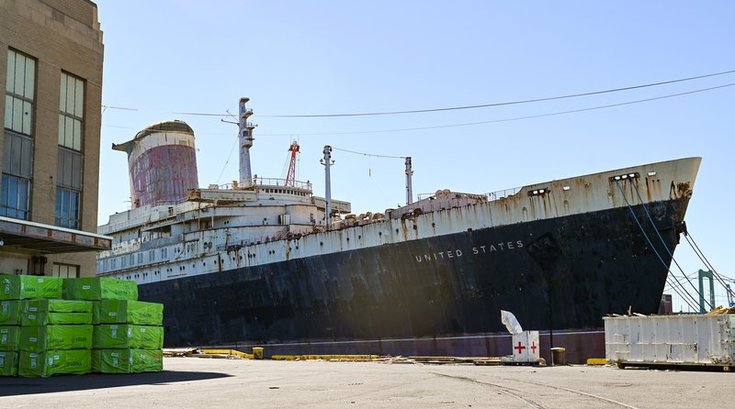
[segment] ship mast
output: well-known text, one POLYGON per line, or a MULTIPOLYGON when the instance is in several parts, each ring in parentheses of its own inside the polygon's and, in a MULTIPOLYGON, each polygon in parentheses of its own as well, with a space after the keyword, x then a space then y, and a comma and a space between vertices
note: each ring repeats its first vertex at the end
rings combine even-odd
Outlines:
POLYGON ((405 157, 405 164, 406 186, 406 196, 407 194, 406 204, 409 205, 412 203, 412 177, 413 173, 412 166, 411 157, 405 157))
POLYGON ((239 172, 240 174, 240 185, 246 187, 252 185, 252 176, 249 150, 253 145, 253 141, 252 132, 255 127, 255 125, 247 120, 253 113, 252 109, 247 109, 246 104, 250 99, 246 97, 240 98, 239 107, 239 132, 240 154, 239 172))
POLYGON ((331 222, 331 209, 332 205, 331 198, 331 187, 330 166, 335 163, 331 159, 331 155, 332 147, 329 145, 325 145, 323 150, 324 158, 320 161, 325 167, 325 200, 326 198, 325 221, 326 229, 328 230, 330 226, 331 222))
POLYGON ((290 160, 288 169, 285 181, 285 186, 295 187, 296 160, 298 152, 300 151, 300 147, 298 143, 294 141, 289 147, 290 155, 290 160))

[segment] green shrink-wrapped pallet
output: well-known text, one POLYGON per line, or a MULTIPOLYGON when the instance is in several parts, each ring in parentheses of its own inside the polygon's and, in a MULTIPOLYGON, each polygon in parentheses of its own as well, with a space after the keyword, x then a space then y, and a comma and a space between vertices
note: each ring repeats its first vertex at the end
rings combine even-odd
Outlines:
POLYGON ((94 332, 93 349, 118 349, 129 348, 152 349, 161 349, 163 346, 163 327, 157 326, 149 326, 126 324, 102 324, 94 326, 94 332))
POLYGON ((20 300, 4 300, 0 302, 0 325, 15 325, 19 324, 20 300))
POLYGON ((23 351, 34 352, 41 352, 45 350, 91 349, 93 336, 93 325, 47 325, 45 326, 37 326, 21 327, 19 345, 19 349, 23 351))
POLYGON ((33 298, 62 298, 63 283, 64 279, 59 277, 20 275, 0 275, 0 300, 7 300, 33 298))
POLYGON ((163 351, 160 349, 155 350, 139 349, 131 349, 132 359, 132 373, 151 372, 160 372, 163 368, 163 351))
POLYGON ((16 326, 0 326, 0 351, 16 351, 19 349, 20 329, 22 327, 16 326))
POLYGON ((138 301, 124 300, 102 300, 94 302, 94 324, 124 324, 151 325, 158 326, 162 325, 163 315, 163 304, 138 301))
POLYGON ((92 349, 92 372, 105 373, 130 373, 153 372, 158 372, 162 371, 162 365, 163 355, 162 350, 130 349, 92 349))
POLYGON ((31 313, 43 311, 54 312, 93 312, 93 306, 92 301, 80 300, 52 299, 28 299, 21 301, 21 311, 31 313))
POLYGON ((14 351, 0 351, 0 376, 16 376, 18 369, 18 352, 14 351))
POLYGON ((132 369, 131 360, 130 349, 91 349, 92 369, 92 373, 131 373, 132 369))
POLYGON ((39 326, 51 324, 58 325, 74 325, 87 324, 91 325, 93 316, 92 312, 58 312, 41 311, 37 312, 21 312, 21 326, 39 326))
POLYGON ((91 350, 78 349, 76 350, 51 350, 40 352, 35 352, 21 351, 19 355, 18 375, 25 377, 46 377, 59 374, 86 374, 91 372, 91 350))
POLYGON ((127 300, 137 300, 138 294, 137 283, 132 280, 121 280, 105 277, 99 278, 96 277, 92 278, 70 278, 64 279, 63 290, 64 298, 71 300, 100 300, 104 299, 127 300))

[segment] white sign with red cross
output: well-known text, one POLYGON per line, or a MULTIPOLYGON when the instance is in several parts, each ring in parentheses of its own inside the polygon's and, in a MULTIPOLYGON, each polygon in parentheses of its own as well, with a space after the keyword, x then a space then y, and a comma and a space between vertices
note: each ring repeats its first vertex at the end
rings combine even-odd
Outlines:
POLYGON ((538 362, 540 358, 539 337, 539 331, 524 331, 518 334, 514 334, 512 337, 513 362, 531 363, 538 362))

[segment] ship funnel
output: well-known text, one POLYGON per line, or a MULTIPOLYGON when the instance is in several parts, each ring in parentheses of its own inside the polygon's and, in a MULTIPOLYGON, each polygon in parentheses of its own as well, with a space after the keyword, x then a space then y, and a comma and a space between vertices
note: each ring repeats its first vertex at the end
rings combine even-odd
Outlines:
POLYGON ((240 175, 240 184, 245 187, 252 185, 252 176, 249 150, 253 145, 254 138, 252 136, 252 132, 256 125, 249 122, 247 120, 253 113, 252 109, 247 109, 246 104, 249 100, 249 98, 244 97, 240 99, 239 106, 239 133, 240 155, 239 171, 240 175))
POLYGON ((159 123, 150 126, 137 133, 134 139, 120 144, 113 144, 111 149, 126 152, 128 156, 131 200, 133 208, 149 205, 176 204, 187 200, 188 190, 198 188, 198 179, 195 149, 195 139, 193 130, 183 121, 174 120, 159 123))

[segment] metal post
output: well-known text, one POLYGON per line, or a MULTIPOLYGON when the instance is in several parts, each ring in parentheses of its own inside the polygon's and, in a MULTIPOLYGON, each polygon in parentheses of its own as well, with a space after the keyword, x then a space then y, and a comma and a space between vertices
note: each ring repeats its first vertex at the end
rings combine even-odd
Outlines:
POLYGON ((406 169, 405 167, 406 181, 406 204, 409 205, 412 203, 412 178, 413 172, 412 168, 411 157, 405 157, 405 163, 406 169))
POLYGON ((332 205, 331 200, 331 187, 330 166, 335 163, 331 159, 331 155, 332 147, 329 145, 325 145, 324 150, 323 148, 324 158, 320 161, 325 167, 325 195, 326 203, 325 222, 327 231, 330 227, 331 221, 331 209, 332 205))
POLYGON ((239 172, 240 174, 240 185, 247 187, 252 185, 252 177, 249 150, 253 145, 253 141, 252 132, 255 126, 251 123, 247 122, 248 117, 252 115, 254 111, 246 109, 246 104, 250 99, 245 97, 240 99, 239 108, 239 132, 240 154, 239 172))

